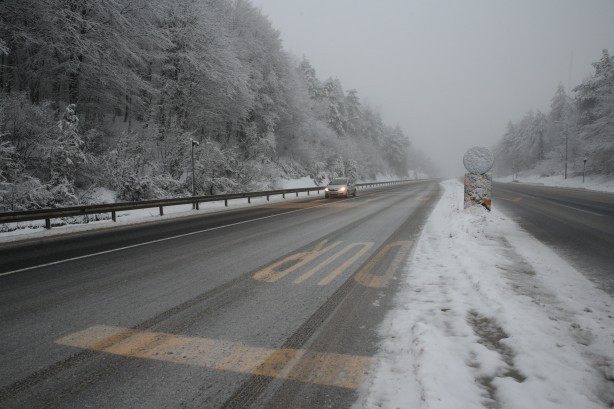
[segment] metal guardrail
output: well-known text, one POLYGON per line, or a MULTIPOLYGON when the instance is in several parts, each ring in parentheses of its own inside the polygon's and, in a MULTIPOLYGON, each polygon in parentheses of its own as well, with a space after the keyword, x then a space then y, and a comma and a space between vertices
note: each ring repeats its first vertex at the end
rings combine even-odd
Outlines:
MULTIPOLYGON (((0 212, 0 224, 39 220, 45 220, 45 228, 51 229, 51 219, 65 217, 110 213, 113 221, 117 221, 117 212, 147 208, 153 208, 158 207, 160 215, 164 215, 164 207, 169 206, 192 204, 194 209, 198 210, 200 203, 219 201, 224 201, 227 207, 229 200, 247 198, 249 204, 252 197, 266 197, 268 202, 271 196, 282 195, 285 199, 285 195, 295 193, 297 198, 300 193, 308 193, 315 192, 319 193, 324 190, 325 186, 316 186, 316 187, 237 193, 218 195, 202 196, 129 202, 76 206, 60 208, 54 208, 9 212, 0 212)), ((396 181, 359 183, 355 185, 360 188, 391 185, 413 182, 417 180, 400 180, 396 181)))

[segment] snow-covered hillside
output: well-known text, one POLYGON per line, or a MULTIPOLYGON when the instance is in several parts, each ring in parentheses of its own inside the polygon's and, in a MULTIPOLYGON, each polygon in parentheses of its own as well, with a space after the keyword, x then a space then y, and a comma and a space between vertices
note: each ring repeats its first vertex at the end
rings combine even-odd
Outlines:
POLYGON ((52 207, 95 202, 95 193, 102 188, 112 191, 121 201, 183 196, 191 193, 194 173, 196 194, 214 194, 272 188, 284 179, 310 177, 316 180, 341 174, 366 179, 381 173, 405 177, 412 168, 431 174, 432 166, 412 145, 401 128, 384 123, 381 114, 363 103, 357 90, 346 90, 337 78, 320 79, 308 59, 296 60, 283 49, 280 35, 265 15, 248 1, 195 2, 188 0, 126 0, 93 2, 91 6, 54 0, 47 2, 6 1, 0 9, 0 165, 0 211, 52 207))

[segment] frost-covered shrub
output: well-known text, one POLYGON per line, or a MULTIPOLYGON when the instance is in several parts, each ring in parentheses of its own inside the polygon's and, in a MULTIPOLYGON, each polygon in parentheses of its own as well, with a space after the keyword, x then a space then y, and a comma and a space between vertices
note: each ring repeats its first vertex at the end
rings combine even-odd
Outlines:
POLYGON ((189 194, 183 181, 174 178, 168 174, 164 174, 153 177, 151 182, 152 188, 152 193, 155 198, 164 198, 181 197, 186 196, 189 194))
POLYGON ((326 166, 323 162, 317 161, 312 164, 309 171, 309 175, 314 181, 316 185, 321 185, 327 181, 327 177, 326 166))
POLYGON ((84 144, 79 132, 75 105, 69 106, 58 122, 55 111, 50 104, 33 105, 25 94, 0 94, 0 154, 2 161, 0 168, 0 180, 3 185, 0 191, 3 208, 16 209, 40 208, 72 205, 77 203, 75 182, 77 175, 85 173, 85 166, 88 162, 84 144))
POLYGON ((26 176, 17 183, 0 183, 0 208, 4 211, 14 211, 36 209, 47 208, 52 206, 54 202, 54 197, 52 192, 38 179, 30 176, 26 176))
POLYGON ((151 179, 147 178, 132 176, 130 176, 122 180, 118 190, 118 198, 123 201, 138 201, 154 198, 155 187, 151 179))

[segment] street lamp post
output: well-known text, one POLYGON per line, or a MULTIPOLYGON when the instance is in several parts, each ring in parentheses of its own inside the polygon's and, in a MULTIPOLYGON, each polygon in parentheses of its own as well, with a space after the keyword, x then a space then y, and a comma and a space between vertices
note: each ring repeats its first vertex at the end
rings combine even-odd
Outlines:
POLYGON ((569 137, 568 132, 565 132, 565 179, 567 179, 567 148, 569 144, 569 137))
MULTIPOLYGON (((199 146, 199 142, 193 139, 190 139, 191 143, 191 155, 192 175, 192 197, 196 197, 195 173, 194 147, 199 146)), ((193 204, 193 208, 195 208, 195 204, 193 204)))
POLYGON ((583 160, 583 184, 585 181, 585 171, 587 159, 586 156, 583 160))
POLYGON ((568 139, 569 133, 566 124, 562 121, 558 120, 560 121, 554 121, 554 123, 558 125, 563 124, 564 128, 562 130, 563 135, 564 134, 565 139, 565 143, 564 172, 564 179, 567 179, 568 173, 568 139))

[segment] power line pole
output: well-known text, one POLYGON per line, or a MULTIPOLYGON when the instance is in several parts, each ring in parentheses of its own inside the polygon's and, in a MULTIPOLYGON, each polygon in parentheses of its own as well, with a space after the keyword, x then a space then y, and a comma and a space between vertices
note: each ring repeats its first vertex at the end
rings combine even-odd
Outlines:
MULTIPOLYGON (((199 146, 199 142, 194 140, 195 139, 190 139, 191 143, 191 155, 192 175, 192 197, 196 197, 195 172, 194 147, 199 146)), ((195 208, 195 204, 193 204, 193 208, 195 208)))
POLYGON ((568 171, 568 135, 569 133, 566 129, 565 134, 565 162, 564 179, 567 179, 568 171))
POLYGON ((570 92, 571 92, 571 86, 572 72, 574 55, 573 50, 571 52, 569 68, 568 75, 568 87, 567 91, 570 92))

